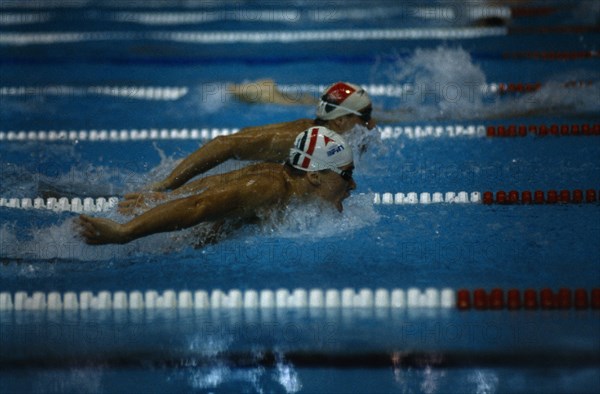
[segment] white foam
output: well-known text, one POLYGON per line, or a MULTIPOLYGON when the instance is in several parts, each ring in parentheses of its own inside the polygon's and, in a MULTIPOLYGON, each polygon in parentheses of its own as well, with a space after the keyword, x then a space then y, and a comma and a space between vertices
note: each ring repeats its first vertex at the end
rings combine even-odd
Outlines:
MULTIPOLYGON (((590 100, 590 97, 600 97, 600 84, 596 83, 600 77, 600 73, 589 71, 570 71, 565 74, 554 75, 543 81, 513 81, 524 83, 541 83, 541 89, 534 92, 499 94, 498 83, 487 83, 484 71, 464 49, 441 46, 434 49, 417 49, 407 57, 398 56, 396 63, 391 68, 378 70, 378 75, 384 75, 388 83, 380 86, 403 86, 403 89, 394 89, 394 94, 384 103, 386 108, 377 115, 386 121, 429 120, 458 120, 529 116, 541 113, 597 113, 600 109, 600 100, 590 100), (569 81, 591 81, 595 83, 572 86, 569 81)), ((397 132, 412 138, 413 130, 403 126, 397 132)), ((463 135, 455 130, 452 134, 463 135)), ((441 129, 443 135, 449 134, 441 129)))
POLYGON ((468 118, 478 111, 482 105, 482 96, 479 86, 486 86, 486 77, 480 67, 474 63, 469 53, 461 48, 453 49, 445 47, 440 47, 433 49, 417 49, 409 58, 399 58, 393 68, 389 71, 389 75, 395 83, 408 84, 414 89, 400 96, 400 106, 410 106, 416 111, 419 118, 468 118))
POLYGON ((283 388, 285 392, 291 394, 299 392, 303 386, 298 374, 298 373, 292 364, 285 362, 282 356, 278 356, 276 364, 274 378, 283 388))
POLYGON ((301 237, 307 239, 338 236, 375 224, 379 220, 379 216, 372 203, 373 195, 357 194, 350 197, 343 202, 344 210, 341 214, 329 204, 318 201, 305 203, 292 202, 282 214, 268 219, 266 224, 257 232, 265 234, 276 233, 278 237, 287 238, 296 238, 301 237))

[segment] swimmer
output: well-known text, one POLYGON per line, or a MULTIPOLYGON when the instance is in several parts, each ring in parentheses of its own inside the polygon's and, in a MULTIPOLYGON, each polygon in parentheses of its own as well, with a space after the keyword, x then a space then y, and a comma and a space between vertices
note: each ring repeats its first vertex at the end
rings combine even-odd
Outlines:
POLYGON ((323 126, 337 133, 342 134, 351 130, 357 125, 362 125, 371 130, 376 127, 376 121, 371 117, 372 103, 366 91, 357 85, 345 82, 337 82, 328 87, 321 98, 317 107, 317 119, 301 119, 289 122, 260 126, 243 128, 237 134, 216 137, 185 158, 165 179, 149 186, 149 191, 163 191, 176 189, 184 184, 194 177, 205 172, 230 159, 263 161, 281 163, 286 160, 289 149, 298 133, 310 127, 317 126, 323 126))
POLYGON ((285 164, 271 163, 258 163, 224 175, 216 175, 209 181, 199 186, 202 190, 197 194, 168 201, 147 211, 124 224, 120 224, 112 220, 81 215, 77 221, 80 233, 87 244, 122 244, 155 233, 176 231, 203 223, 213 224, 213 231, 217 233, 226 221, 236 224, 254 223, 284 209, 292 199, 303 201, 318 199, 331 203, 341 212, 343 208, 342 202, 357 187, 351 175, 354 167, 352 150, 340 135, 324 127, 315 126, 308 129, 298 135, 288 151, 288 159, 285 164), (226 181, 217 181, 218 176, 226 176, 226 181))

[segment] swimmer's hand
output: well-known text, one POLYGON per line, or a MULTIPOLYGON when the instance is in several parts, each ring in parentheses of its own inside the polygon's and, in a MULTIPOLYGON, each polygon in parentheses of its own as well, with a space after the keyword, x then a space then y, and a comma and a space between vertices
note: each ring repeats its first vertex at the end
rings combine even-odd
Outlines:
POLYGON ((160 181, 153 183, 143 189, 151 192, 165 192, 171 188, 171 183, 166 180, 162 180, 164 181, 160 181))
POLYGON ((118 210, 121 214, 130 216, 135 214, 139 210, 144 210, 150 207, 149 206, 148 203, 155 203, 166 199, 166 194, 161 192, 151 192, 147 193, 134 193, 126 194, 123 201, 119 202, 118 206, 118 210))
POLYGON ((131 240, 126 235, 123 225, 120 224, 108 219, 98 218, 94 218, 84 215, 80 215, 78 219, 76 219, 76 224, 79 228, 79 232, 87 244, 93 245, 108 244, 121 244, 129 242, 131 240))

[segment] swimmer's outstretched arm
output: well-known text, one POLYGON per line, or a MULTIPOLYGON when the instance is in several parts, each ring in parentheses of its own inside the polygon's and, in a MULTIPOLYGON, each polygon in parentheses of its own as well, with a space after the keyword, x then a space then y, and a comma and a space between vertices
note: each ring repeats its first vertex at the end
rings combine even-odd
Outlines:
POLYGON ((251 174, 258 176, 271 176, 274 167, 266 166, 262 163, 248 165, 239 170, 200 178, 189 182, 182 186, 170 192, 159 192, 129 193, 125 195, 123 200, 118 205, 118 211, 124 215, 132 215, 141 209, 147 209, 149 205, 155 205, 159 202, 169 199, 181 198, 194 194, 199 194, 212 187, 222 187, 237 182, 251 174))
POLYGON ((240 218, 255 216, 257 209, 273 206, 282 196, 282 188, 273 187, 271 179, 264 178, 242 187, 238 184, 228 185, 222 188, 216 188, 201 194, 170 201, 149 210, 128 222, 121 224, 108 219, 90 217, 85 215, 80 216, 77 223, 80 228, 80 233, 88 244, 107 244, 112 243, 123 244, 148 235, 156 233, 180 230, 204 222, 210 222, 234 216, 240 218))
POLYGON ((289 149, 298 133, 311 126, 312 121, 308 119, 302 119, 297 121, 254 127, 243 128, 237 134, 216 137, 182 160, 179 164, 165 179, 150 186, 151 191, 163 191, 176 189, 194 177, 205 172, 230 159, 269 161, 274 162, 283 162, 289 154, 289 149))
POLYGON ((192 178, 230 159, 235 157, 235 141, 229 136, 220 136, 213 139, 182 160, 172 172, 163 180, 155 183, 150 186, 150 190, 155 191, 164 191, 178 188, 192 178))

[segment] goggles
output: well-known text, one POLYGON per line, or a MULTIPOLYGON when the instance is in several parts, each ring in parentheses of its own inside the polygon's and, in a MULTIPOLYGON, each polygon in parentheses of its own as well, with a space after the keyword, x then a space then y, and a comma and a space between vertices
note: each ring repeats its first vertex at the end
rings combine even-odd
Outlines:
POLYGON ((345 181, 350 182, 353 180, 353 172, 354 168, 343 170, 342 170, 338 168, 330 168, 330 170, 340 175, 345 181))
POLYGON ((366 124, 371 120, 372 110, 372 106, 370 105, 365 109, 361 112, 354 110, 344 106, 333 103, 327 100, 329 95, 324 95, 321 97, 321 101, 320 105, 325 107, 325 112, 331 112, 335 108, 339 108, 357 116, 366 124))
MULTIPOLYGON (((296 148, 292 148, 290 152, 301 155, 307 158, 312 162, 316 163, 320 168, 316 171, 321 170, 330 170, 341 176, 345 181, 350 182, 353 178, 353 173, 354 167, 344 170, 315 158, 311 155, 310 155, 303 151, 296 148)), ((295 164, 294 167, 298 168, 306 172, 306 168, 297 167, 295 164)))

